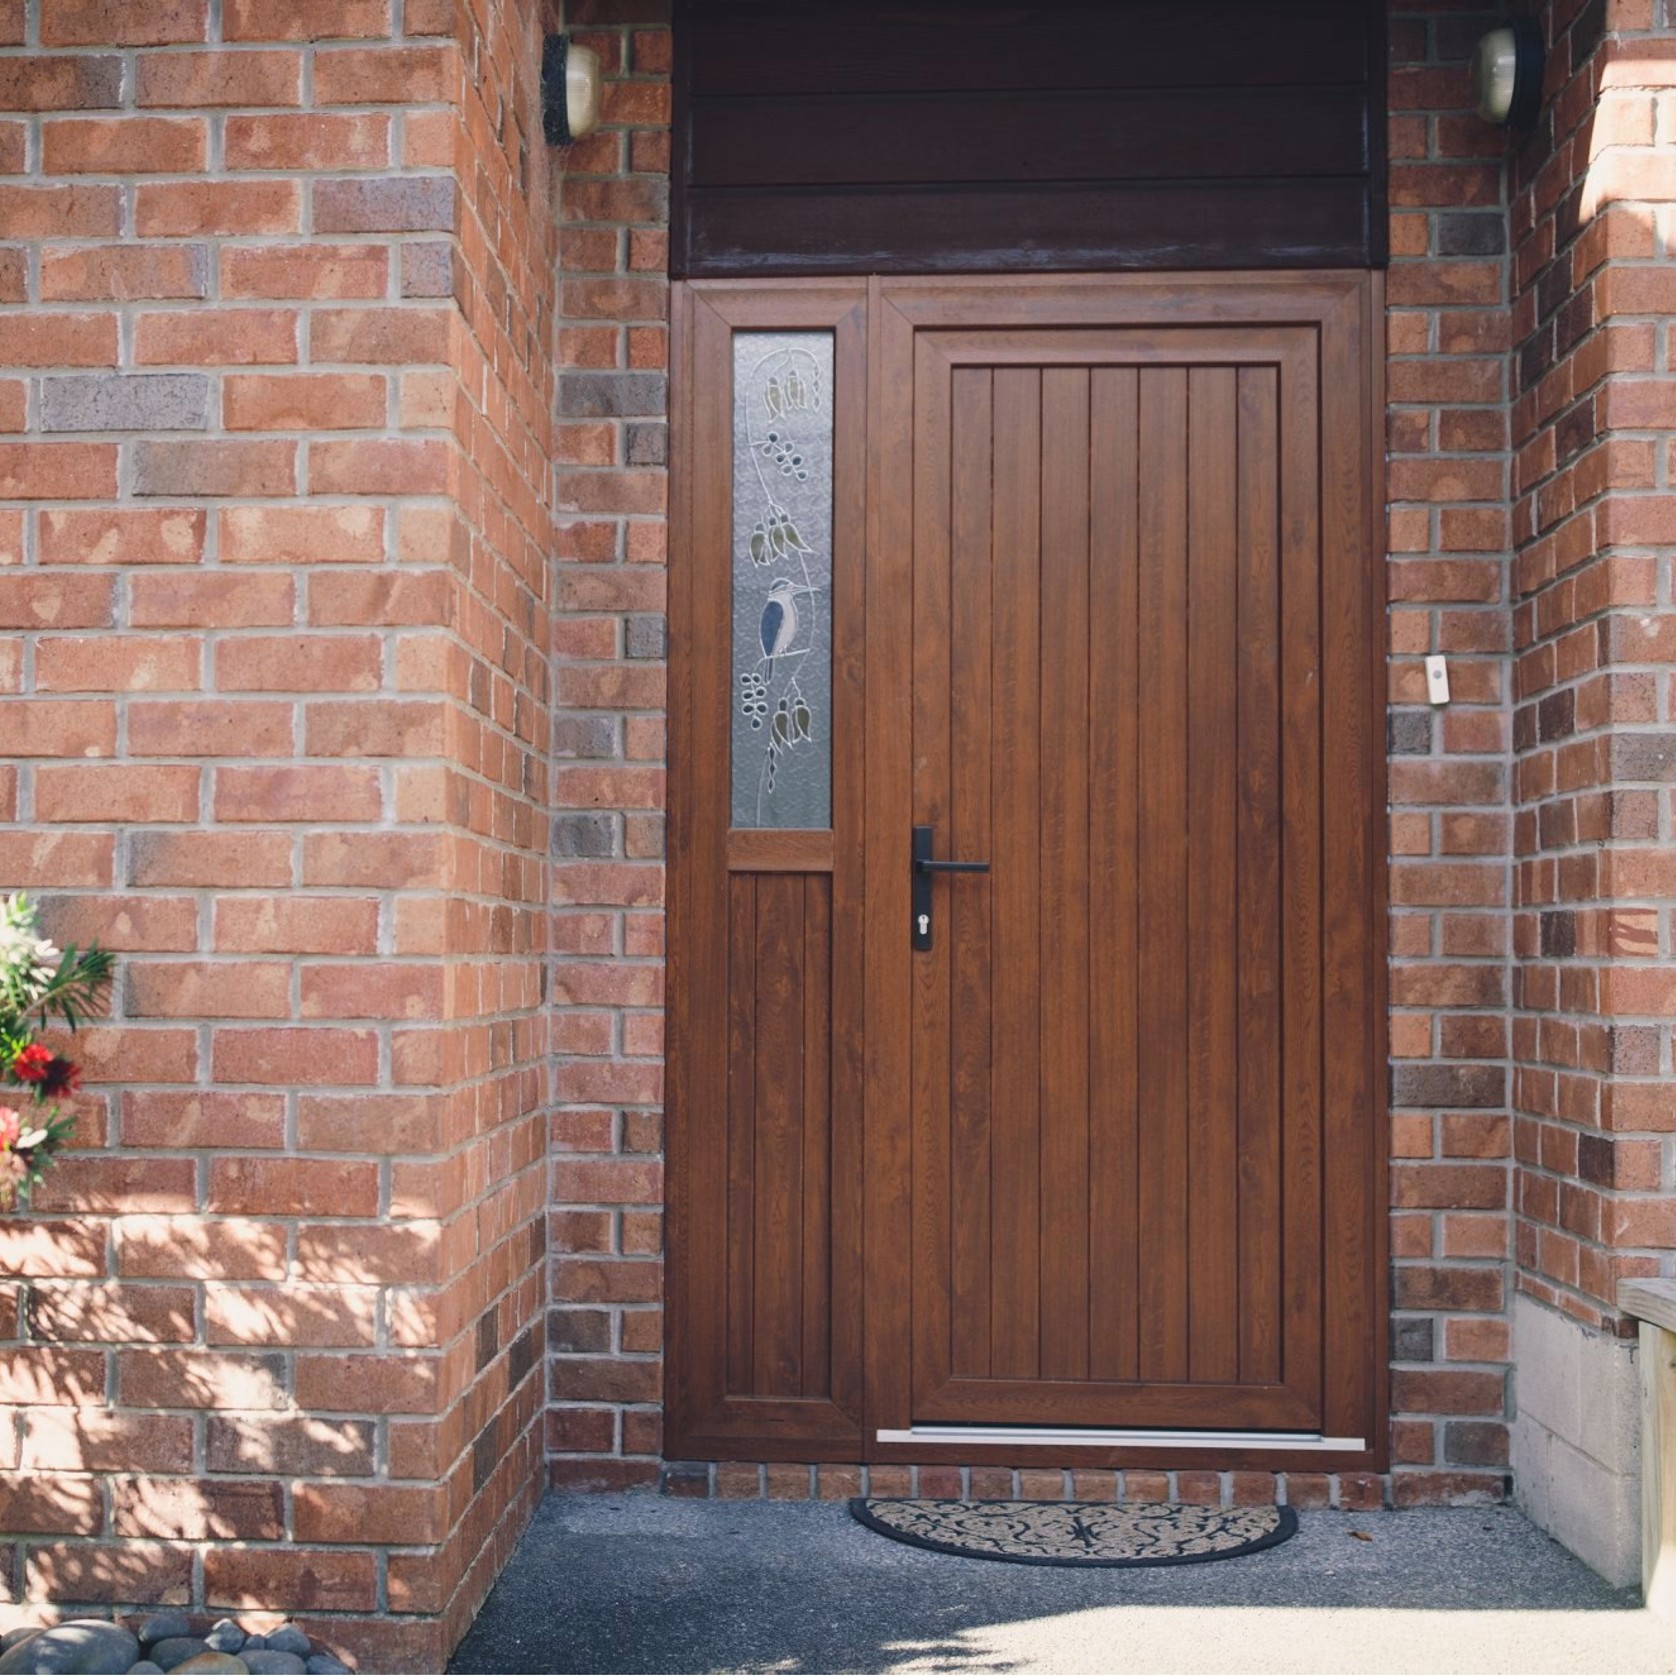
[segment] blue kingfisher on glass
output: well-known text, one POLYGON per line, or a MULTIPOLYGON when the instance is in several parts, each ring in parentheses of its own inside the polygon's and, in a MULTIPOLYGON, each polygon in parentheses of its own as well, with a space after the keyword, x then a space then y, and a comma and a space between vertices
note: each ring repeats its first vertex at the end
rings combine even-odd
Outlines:
POLYGON ((759 630, 760 641, 766 664, 766 674, 771 680, 774 660, 787 654, 794 645, 799 626, 799 615, 796 600, 798 595, 815 593, 818 589, 807 585, 794 585, 789 579, 777 578, 772 584, 761 614, 759 630))

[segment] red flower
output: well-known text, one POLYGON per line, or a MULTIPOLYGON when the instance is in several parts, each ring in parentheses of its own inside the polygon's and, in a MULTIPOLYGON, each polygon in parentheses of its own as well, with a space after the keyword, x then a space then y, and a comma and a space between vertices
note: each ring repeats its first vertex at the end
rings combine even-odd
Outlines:
POLYGON ((62 1056, 54 1055, 41 1080, 41 1093, 46 1098, 72 1096, 79 1091, 80 1067, 62 1056))
POLYGON ((21 1082, 45 1082, 52 1068, 54 1056, 44 1045, 36 1043, 26 1046, 17 1052, 12 1061, 11 1070, 14 1077, 21 1082))

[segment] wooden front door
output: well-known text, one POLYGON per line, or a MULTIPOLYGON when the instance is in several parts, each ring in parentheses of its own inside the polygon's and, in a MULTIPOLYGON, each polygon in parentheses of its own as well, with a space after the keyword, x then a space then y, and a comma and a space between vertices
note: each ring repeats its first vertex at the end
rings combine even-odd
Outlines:
MULTIPOLYGON (((1361 275, 1225 276, 687 288, 689 594, 678 590, 675 820, 672 1429, 679 1452, 845 1459, 1164 1459, 1129 1432, 1289 1434, 1343 1466, 1375 1460, 1381 1428, 1379 766, 1369 281, 1361 275), (831 815, 827 830, 741 831, 708 710, 743 679, 727 604, 745 529, 719 482, 733 450, 718 375, 738 332, 792 319, 837 321, 850 381, 835 375, 831 609, 831 815), (927 860, 987 863, 988 872, 925 870, 927 860)), ((800 573, 763 605, 763 648, 779 601, 824 598, 800 573)), ((1207 1442, 1183 1434, 1167 1458, 1190 1465, 1207 1442)))

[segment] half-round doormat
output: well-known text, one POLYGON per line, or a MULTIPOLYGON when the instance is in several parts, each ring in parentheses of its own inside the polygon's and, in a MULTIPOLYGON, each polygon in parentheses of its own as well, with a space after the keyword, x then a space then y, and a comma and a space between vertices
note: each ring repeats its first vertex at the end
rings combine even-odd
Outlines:
POLYGON ((895 1540, 935 1551, 1020 1564, 1067 1566, 1134 1567, 1190 1564, 1231 1558, 1268 1548, 1290 1539, 1299 1527, 1295 1510, 1285 1506, 1218 1508, 1172 1503, 1064 1503, 920 1499, 852 1498, 848 1508, 858 1522, 895 1540))

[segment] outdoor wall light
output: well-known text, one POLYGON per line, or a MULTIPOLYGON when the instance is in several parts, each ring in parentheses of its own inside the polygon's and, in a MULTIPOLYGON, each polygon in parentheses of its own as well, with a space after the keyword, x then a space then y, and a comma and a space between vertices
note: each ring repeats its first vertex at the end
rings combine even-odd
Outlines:
POLYGON ((599 122, 601 101, 601 65, 597 52, 563 34, 552 34, 544 40, 541 86, 544 136, 549 145, 565 146, 593 131, 599 122))
POLYGON ((1540 105, 1544 63, 1544 51, 1540 24, 1532 18, 1516 18, 1487 32, 1478 43, 1471 64, 1479 117, 1494 125, 1511 128, 1526 127, 1536 118, 1540 105))

